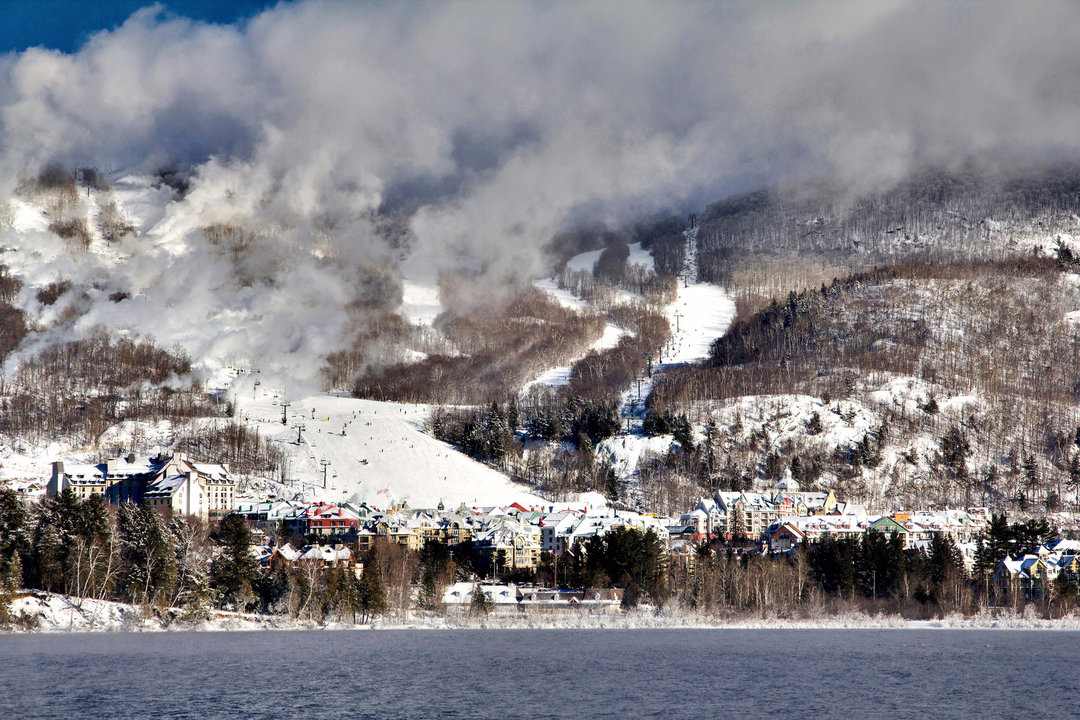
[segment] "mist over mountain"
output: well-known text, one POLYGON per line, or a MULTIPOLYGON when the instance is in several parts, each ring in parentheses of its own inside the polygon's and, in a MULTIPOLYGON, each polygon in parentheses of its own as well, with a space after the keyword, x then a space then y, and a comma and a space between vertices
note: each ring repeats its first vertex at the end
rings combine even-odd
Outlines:
MULTIPOLYGON (((1080 16, 1076 4, 844 2, 698 4, 590 3, 359 4, 343 2, 286 2, 236 26, 188 20, 151 5, 116 29, 95 34, 74 54, 36 48, 0 58, 0 190, 9 197, 25 196, 47 167, 94 168, 112 183, 127 176, 157 178, 151 207, 109 256, 80 252, 50 231, 5 230, 6 261, 27 283, 16 304, 41 319, 26 352, 103 327, 142 334, 185 347, 196 361, 253 361, 296 383, 314 385, 324 355, 346 346, 374 313, 395 309, 401 298, 392 278, 466 273, 483 293, 545 273, 554 260, 544 249, 557 232, 582 221, 615 228, 664 209, 695 209, 734 192, 826 179, 841 196, 888 190, 920 168, 971 164, 999 174, 1076 156, 1080 62, 1070 33, 1080 16), (61 278, 85 290, 49 311, 38 304, 33 290, 61 278)), ((60 213, 99 212, 72 204, 60 213)))

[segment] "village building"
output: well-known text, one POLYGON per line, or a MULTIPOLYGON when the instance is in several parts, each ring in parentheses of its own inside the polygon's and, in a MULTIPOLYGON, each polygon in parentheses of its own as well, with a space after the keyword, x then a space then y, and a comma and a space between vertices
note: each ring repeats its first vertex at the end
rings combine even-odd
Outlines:
POLYGON ((133 454, 123 458, 116 458, 93 464, 58 461, 53 462, 51 475, 46 488, 47 496, 56 497, 66 490, 73 492, 79 499, 84 500, 94 495, 104 495, 114 486, 131 478, 145 475, 155 470, 154 463, 148 459, 139 460, 133 454))
POLYGON ((53 497, 69 489, 82 499, 99 494, 113 504, 133 502, 171 513, 194 516, 206 520, 216 519, 232 511, 234 506, 235 482, 226 465, 193 462, 181 453, 140 460, 131 455, 121 460, 115 459, 94 465, 54 462, 47 492, 53 497))
POLYGON ((476 543, 479 548, 489 551, 497 561, 501 560, 502 566, 498 570, 532 570, 539 566, 541 549, 541 528, 508 517, 500 519, 492 523, 476 537, 476 543))

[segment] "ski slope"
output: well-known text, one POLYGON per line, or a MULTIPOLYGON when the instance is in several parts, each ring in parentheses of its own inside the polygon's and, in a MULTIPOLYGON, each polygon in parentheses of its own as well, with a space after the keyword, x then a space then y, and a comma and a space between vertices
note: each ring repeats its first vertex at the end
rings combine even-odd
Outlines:
MULTIPOLYGON (((603 249, 584 252, 574 256, 567 262, 566 269, 572 272, 593 272, 603 249)), ((639 265, 650 271, 655 271, 655 262, 648 250, 643 248, 641 242, 628 245, 630 251, 627 260, 627 265, 639 265)))
POLYGON ((672 338, 663 357, 663 364, 682 364, 700 361, 708 357, 712 342, 726 333, 736 314, 735 304, 729 293, 720 286, 704 283, 695 283, 687 287, 679 286, 676 300, 665 308, 665 314, 672 328, 672 338))
POLYGON ((655 262, 648 250, 643 248, 641 242, 628 245, 630 253, 627 260, 627 265, 638 265, 651 272, 655 272, 655 262))
MULTIPOLYGON (((543 372, 522 387, 522 393, 526 392, 531 388, 538 385, 553 387, 558 387, 568 384, 570 380, 572 363, 551 368, 543 372)), ((615 347, 621 338, 626 335, 627 331, 608 322, 600 338, 591 344, 586 354, 593 351, 600 352, 615 347)))
POLYGON ((587 310, 588 304, 565 289, 559 288, 556 282, 553 278, 545 278, 534 281, 533 286, 551 296, 561 306, 565 308, 577 311, 587 310))
POLYGON ((571 272, 583 272, 592 273, 599 258, 604 249, 582 253, 574 256, 567 262, 566 269, 571 272))
POLYGON ((318 395, 288 402, 288 423, 282 424, 282 391, 256 384, 257 374, 242 374, 229 388, 238 405, 240 418, 287 453, 290 458, 290 481, 281 490, 310 499, 365 501, 383 507, 404 501, 414 507, 435 507, 440 501, 447 505, 503 505, 515 502, 531 504, 543 501, 496 470, 475 461, 422 431, 430 412, 430 406, 382 402, 327 395, 318 395))

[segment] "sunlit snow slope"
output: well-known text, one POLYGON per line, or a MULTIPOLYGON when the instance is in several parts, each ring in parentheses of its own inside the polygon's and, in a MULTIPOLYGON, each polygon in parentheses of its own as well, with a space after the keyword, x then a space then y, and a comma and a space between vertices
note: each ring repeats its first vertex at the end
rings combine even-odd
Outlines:
POLYGON ((427 406, 381 402, 325 395, 318 395, 288 402, 288 423, 282 424, 282 391, 256 384, 258 374, 243 374, 230 386, 242 417, 289 454, 291 461, 287 490, 303 493, 305 497, 363 500, 384 507, 394 502, 407 501, 412 507, 459 504, 480 505, 539 502, 537 498, 499 472, 473 460, 421 431, 431 409, 427 406), (323 488, 324 460, 326 484, 323 488))

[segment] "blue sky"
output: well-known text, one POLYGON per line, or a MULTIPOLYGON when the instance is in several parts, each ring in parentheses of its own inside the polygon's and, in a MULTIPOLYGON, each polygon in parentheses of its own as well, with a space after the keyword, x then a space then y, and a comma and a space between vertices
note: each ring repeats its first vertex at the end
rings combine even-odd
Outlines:
MULTIPOLYGON (((136 9, 152 4, 154 0, 0 0, 0 52, 16 51, 35 46, 43 46, 68 52, 77 49, 93 32, 118 26, 136 9)), ((276 4, 275 0, 165 0, 161 3, 174 14, 215 22, 225 23, 248 17, 276 4)))

